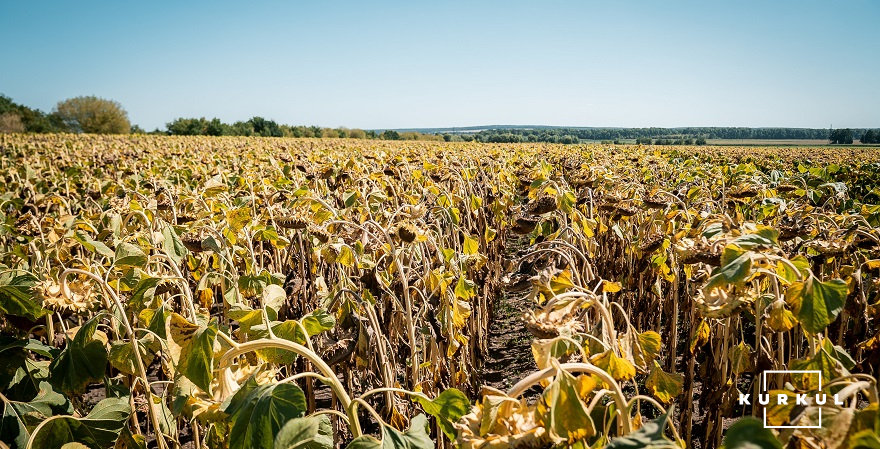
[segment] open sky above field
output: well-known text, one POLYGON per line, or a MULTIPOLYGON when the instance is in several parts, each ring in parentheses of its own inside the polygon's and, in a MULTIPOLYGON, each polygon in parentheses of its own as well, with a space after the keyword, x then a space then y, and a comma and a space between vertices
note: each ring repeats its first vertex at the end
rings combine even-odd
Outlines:
POLYGON ((138 2, 0 1, 1 92, 19 103, 49 111, 60 99, 91 94, 120 101, 134 123, 151 130, 177 117, 218 117, 230 123, 257 115, 288 124, 374 128, 394 128, 510 124, 643 127, 702 126, 876 127, 880 121, 880 58, 880 1, 764 1, 518 2, 285 2, 170 1, 138 2))

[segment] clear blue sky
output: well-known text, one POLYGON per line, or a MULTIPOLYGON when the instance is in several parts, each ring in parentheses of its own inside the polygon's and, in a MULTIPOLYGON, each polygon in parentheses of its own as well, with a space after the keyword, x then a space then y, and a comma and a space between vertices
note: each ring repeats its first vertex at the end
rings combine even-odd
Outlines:
POLYGON ((288 124, 374 128, 436 127, 493 124, 534 124, 596 126, 723 126, 880 127, 880 1, 571 1, 485 2, 469 1, 348 2, 106 1, 0 1, 0 92, 21 103, 48 111, 62 98, 92 94, 122 102, 133 122, 150 130, 178 117, 217 117, 230 122, 258 115, 288 124))

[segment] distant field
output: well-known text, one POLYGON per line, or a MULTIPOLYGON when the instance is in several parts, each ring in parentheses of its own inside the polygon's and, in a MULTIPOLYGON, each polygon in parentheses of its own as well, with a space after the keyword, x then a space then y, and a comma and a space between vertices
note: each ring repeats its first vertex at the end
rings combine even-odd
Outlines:
MULTIPOLYGON (((812 146, 834 148, 839 147, 829 144, 828 139, 708 139, 706 144, 710 145, 752 147, 771 146, 812 146)), ((856 141, 856 143, 846 147, 880 147, 880 145, 871 145, 867 144, 863 145, 856 141)), ((634 145, 636 139, 620 139, 619 143, 634 145)), ((602 141, 594 140, 580 141, 583 143, 593 143, 598 144, 602 141)))
MULTIPOLYGON (((802 146, 806 145, 813 146, 830 146, 828 139, 818 139, 814 140, 778 139, 711 139, 706 142, 712 145, 727 145, 750 146, 802 146)), ((875 145, 864 145, 867 146, 877 146, 875 145)), ((858 140, 855 145, 859 145, 858 140)))

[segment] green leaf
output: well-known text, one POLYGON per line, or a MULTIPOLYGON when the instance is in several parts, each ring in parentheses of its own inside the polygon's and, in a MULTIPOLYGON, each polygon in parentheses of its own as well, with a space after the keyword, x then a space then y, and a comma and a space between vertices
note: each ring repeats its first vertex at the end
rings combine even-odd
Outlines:
MULTIPOLYGON (((133 375, 139 375, 132 343, 124 341, 112 341, 109 353, 109 361, 112 366, 123 373, 133 375)), ((143 362, 145 366, 149 366, 153 358, 150 347, 156 345, 155 337, 151 334, 147 334, 142 338, 137 340, 143 362)))
POLYGON ((345 208, 353 206, 357 201, 360 196, 360 192, 356 190, 351 191, 343 192, 343 203, 345 208))
POLYGON ((121 242, 116 248, 114 260, 114 264, 119 267, 131 266, 143 268, 148 263, 148 257, 139 246, 126 242, 121 242))
POLYGON ((326 310, 319 308, 304 316, 301 320, 303 326, 311 337, 326 331, 332 330, 336 325, 336 321, 333 315, 329 314, 326 310))
MULTIPOLYGON (((300 344, 305 344, 303 336, 296 321, 292 320, 287 320, 283 322, 273 321, 271 324, 273 333, 276 337, 300 344)), ((273 347, 260 349, 255 351, 259 356, 268 362, 283 365, 289 365, 294 363, 297 357, 296 353, 288 350, 273 347)), ((262 324, 251 327, 251 332, 255 338, 267 338, 269 336, 266 325, 262 324)))
POLYGON ((748 234, 737 237, 733 242, 735 244, 744 249, 752 249, 760 247, 773 247, 777 246, 776 239, 778 236, 778 231, 774 231, 775 235, 771 232, 769 232, 765 229, 763 233, 752 234, 748 234))
POLYGON ((119 437, 131 413, 128 396, 122 398, 108 398, 100 401, 85 418, 76 418, 72 416, 54 416, 46 420, 32 435, 27 445, 28 449, 59 448, 68 443, 81 443, 91 447, 108 447, 113 445, 119 437))
MULTIPOLYGON (((389 426, 383 424, 383 434, 382 449, 432 449, 436 446, 427 433, 428 423, 427 419, 424 414, 420 414, 411 419, 409 430, 408 428, 405 432, 400 432, 389 426)), ((353 447, 362 448, 375 447, 367 445, 359 445, 353 447)))
POLYGON ((8 272, 0 275, 0 313, 10 315, 24 317, 32 321, 36 321, 49 312, 34 300, 31 290, 37 281, 37 278, 29 273, 17 272, 8 272))
POLYGON ((20 349, 31 351, 43 356, 50 358, 55 358, 60 352, 60 350, 51 346, 46 345, 39 341, 34 339, 19 339, 12 337, 0 336, 0 354, 9 350, 20 349))
POLYGON ((68 340, 67 346, 50 365, 50 382, 62 392, 69 395, 82 393, 89 383, 102 380, 108 360, 108 354, 103 342, 94 338, 98 323, 105 314, 99 313, 81 326, 72 340, 68 340))
POLYGON ((29 429, 33 429, 43 421, 58 412, 65 413, 71 413, 72 409, 66 398, 52 389, 51 385, 46 382, 40 382, 38 395, 34 399, 25 402, 9 401, 4 400, 2 418, 0 422, 0 441, 13 442, 16 447, 25 447, 30 436, 29 429))
POLYGON ((762 421, 753 417, 743 417, 734 423, 727 431, 724 438, 723 445, 725 449, 782 449, 783 446, 770 429, 765 428, 762 421))
POLYGON ((614 438, 604 449, 634 449, 649 448, 653 449, 666 448, 676 448, 680 447, 672 441, 665 437, 665 431, 667 424, 668 417, 673 411, 671 407, 667 413, 659 416, 656 420, 646 423, 638 430, 628 435, 614 438))
MULTIPOLYGON (((845 374, 841 363, 832 356, 836 353, 829 339, 825 339, 825 342, 812 358, 795 360, 790 362, 791 370, 821 371, 821 380, 823 385, 845 374)), ((803 390, 813 390, 819 388, 819 376, 814 373, 800 373, 791 375, 793 384, 797 387, 803 390)))
POLYGON ((421 405, 424 411, 437 419, 437 423, 450 440, 454 441, 456 432, 452 424, 458 421, 471 410, 471 404, 467 397, 460 391, 454 388, 449 388, 432 400, 426 398, 421 396, 415 396, 413 399, 421 405))
POLYGON ((383 445, 381 441, 372 436, 368 435, 363 435, 357 438, 356 438, 349 443, 346 447, 346 449, 382 449, 383 445))
POLYGON ((869 429, 865 429, 850 436, 849 443, 849 447, 852 449, 880 449, 880 435, 869 429))
POLYGON ((217 320, 213 318, 206 327, 191 323, 177 313, 172 313, 168 319, 167 330, 169 351, 172 361, 178 372, 186 377, 202 390, 209 393, 213 370, 213 348, 218 330, 217 320))
POLYGON ((776 269, 777 274, 784 278, 790 285, 796 282, 800 279, 804 279, 810 276, 811 270, 809 260, 801 255, 799 255, 789 260, 791 263, 798 271, 793 270, 789 265, 780 261, 777 262, 776 269))
POLYGON ((255 297, 258 295, 262 294, 263 290, 268 284, 266 277, 259 275, 243 275, 239 277, 238 284, 241 294, 247 297, 255 297))
POLYGON ((257 386, 244 397, 239 399, 242 403, 237 403, 235 396, 225 411, 230 414, 230 421, 232 425, 229 444, 230 449, 247 448, 265 448, 272 447, 276 436, 287 421, 303 416, 307 408, 305 396, 299 387, 290 383, 282 383, 257 386))
POLYGON ((160 278, 152 277, 145 277, 140 280, 131 293, 131 297, 128 302, 129 308, 133 312, 138 313, 146 307, 150 307, 155 297, 156 288, 161 280, 160 278))
POLYGON ((74 235, 74 239, 83 245, 89 251, 112 259, 116 254, 102 242, 93 240, 90 236, 81 230, 77 230, 74 235))
POLYGON ((800 295, 786 293, 786 299, 792 303, 795 315, 805 330, 813 334, 823 332, 828 325, 836 319, 838 315, 843 309, 848 290, 846 284, 843 280, 837 279, 826 282, 821 282, 810 276, 805 282, 792 285, 789 290, 795 289, 795 293, 800 293, 800 295))
POLYGON ((245 305, 239 304, 231 308, 228 313, 229 318, 238 321, 240 328, 240 332, 246 335, 251 336, 253 332, 251 329, 262 324, 262 310, 260 309, 253 310, 245 305))
POLYGON ((740 284, 747 278, 750 272, 752 260, 748 252, 746 252, 725 264, 715 271, 715 272, 705 288, 710 291, 712 288, 722 286, 726 284, 740 284))
POLYGON ((477 292, 477 288, 475 283, 467 279, 462 275, 459 278, 454 290, 456 296, 466 301, 476 296, 477 292))
POLYGON ((333 449, 334 445, 333 432, 331 423, 327 415, 320 415, 309 417, 292 419, 285 424, 278 433, 274 441, 274 449, 333 449))
POLYGON ((172 226, 168 225, 163 229, 163 235, 164 239, 162 245, 164 252, 173 260, 175 264, 180 265, 183 260, 189 252, 182 242, 172 226))

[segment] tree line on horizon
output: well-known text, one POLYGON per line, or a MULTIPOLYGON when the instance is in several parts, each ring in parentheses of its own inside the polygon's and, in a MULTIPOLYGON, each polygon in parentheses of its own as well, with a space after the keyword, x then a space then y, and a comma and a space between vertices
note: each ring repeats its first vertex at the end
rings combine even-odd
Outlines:
POLYGON ((474 140, 483 142, 502 143, 537 142, 566 143, 578 143, 582 141, 598 141, 620 143, 626 140, 635 140, 635 143, 644 144, 674 145, 705 144, 708 139, 741 140, 827 140, 833 144, 852 144, 856 139, 865 144, 880 143, 880 130, 866 129, 763 128, 723 127, 687 127, 685 128, 557 128, 525 129, 498 129, 484 130, 471 134, 474 140))
POLYGON ((828 140, 833 144, 852 144, 856 139, 865 144, 880 144, 880 130, 868 129, 762 128, 726 127, 645 128, 581 128, 553 127, 490 129, 473 132, 451 133, 427 133, 415 131, 375 130, 284 125, 258 116, 228 124, 217 118, 179 118, 167 123, 165 128, 147 132, 138 126, 130 123, 127 113, 118 102, 93 96, 75 97, 59 102, 53 111, 48 113, 15 103, 10 97, 0 94, 0 133, 57 133, 61 132, 107 134, 125 134, 129 133, 166 135, 243 136, 318 138, 349 138, 362 139, 471 141, 493 143, 541 142, 573 144, 589 141, 600 141, 610 143, 621 143, 625 140, 633 140, 640 144, 669 145, 704 145, 708 139, 746 140, 828 140))

